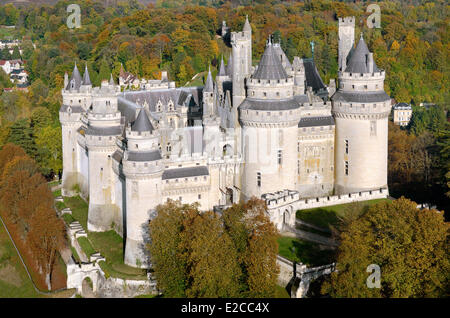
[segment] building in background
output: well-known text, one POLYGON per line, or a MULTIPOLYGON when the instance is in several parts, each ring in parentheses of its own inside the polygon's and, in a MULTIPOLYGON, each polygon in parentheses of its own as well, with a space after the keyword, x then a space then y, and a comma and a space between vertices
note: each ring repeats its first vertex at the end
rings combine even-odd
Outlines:
POLYGON ((409 123, 411 119, 412 115, 412 106, 406 103, 397 103, 393 108, 393 120, 394 124, 402 126, 407 126, 409 123))

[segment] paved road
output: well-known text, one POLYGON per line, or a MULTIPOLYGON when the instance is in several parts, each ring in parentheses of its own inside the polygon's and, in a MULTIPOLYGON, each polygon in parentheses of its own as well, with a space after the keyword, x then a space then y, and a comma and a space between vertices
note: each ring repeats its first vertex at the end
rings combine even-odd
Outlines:
POLYGON ((285 226, 284 233, 282 234, 286 234, 291 233, 291 235, 287 235, 293 237, 294 237, 308 241, 325 245, 332 247, 336 247, 338 246, 337 242, 332 239, 313 233, 285 226))

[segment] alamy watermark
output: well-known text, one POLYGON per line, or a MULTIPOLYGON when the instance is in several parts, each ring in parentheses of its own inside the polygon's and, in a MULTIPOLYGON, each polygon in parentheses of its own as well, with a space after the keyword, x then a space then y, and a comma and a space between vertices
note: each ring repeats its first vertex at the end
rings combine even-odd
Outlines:
POLYGON ((375 264, 371 264, 367 267, 366 272, 371 273, 368 277, 366 281, 366 284, 368 288, 381 288, 381 270, 379 265, 375 264))
POLYGON ((81 9, 79 5, 77 4, 70 4, 67 8, 67 13, 71 13, 68 17, 66 23, 68 28, 72 29, 75 28, 81 28, 81 9))
POLYGON ((371 13, 366 22, 368 28, 381 28, 381 10, 379 5, 375 4, 370 4, 367 8, 366 12, 370 12, 371 13))

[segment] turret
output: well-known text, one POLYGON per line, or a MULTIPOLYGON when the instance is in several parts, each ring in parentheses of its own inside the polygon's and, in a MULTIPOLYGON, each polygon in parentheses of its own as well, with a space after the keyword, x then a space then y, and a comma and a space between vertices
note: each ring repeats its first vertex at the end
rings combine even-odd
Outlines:
POLYGON ((134 122, 126 128, 127 148, 124 153, 123 162, 123 170, 126 180, 126 208, 127 212, 126 221, 125 263, 130 266, 148 268, 150 267, 150 261, 148 251, 146 245, 149 241, 148 223, 157 205, 161 203, 161 195, 162 183, 161 178, 163 170, 162 158, 158 147, 159 137, 159 133, 154 128, 147 114, 146 108, 141 108, 134 122))
POLYGON ((332 111, 336 121, 335 174, 336 172, 335 191, 339 194, 377 189, 387 187, 387 154, 388 116, 390 112, 390 98, 384 91, 384 82, 385 74, 384 70, 380 70, 374 62, 373 54, 369 51, 362 34, 358 44, 351 52, 345 68, 339 72, 339 88, 332 97, 333 105, 332 111))
POLYGON ((214 111, 213 107, 214 101, 214 85, 211 72, 210 67, 209 68, 208 73, 205 85, 203 89, 203 118, 206 118, 214 115, 214 111))
POLYGON ((338 64, 339 70, 346 70, 347 60, 354 46, 355 21, 355 17, 345 17, 343 18, 339 18, 339 28, 338 32, 339 42, 339 47, 338 49, 339 53, 338 60, 338 64))
POLYGON ((231 35, 232 52, 233 56, 232 62, 233 68, 232 72, 233 90, 233 107, 238 107, 245 97, 245 83, 247 78, 251 75, 252 69, 252 34, 251 27, 248 21, 248 17, 247 16, 242 32, 232 32, 231 35))
POLYGON ((118 108, 117 96, 120 92, 119 86, 115 85, 111 85, 105 80, 101 83, 101 87, 97 87, 92 90, 92 105, 88 110, 88 123, 85 135, 86 144, 89 154, 88 158, 89 172, 89 198, 88 231, 106 231, 111 229, 114 224, 121 223, 120 209, 117 205, 115 192, 116 190, 114 173, 112 169, 112 161, 111 157, 117 148, 116 143, 116 138, 122 134, 121 118, 121 114, 118 108))

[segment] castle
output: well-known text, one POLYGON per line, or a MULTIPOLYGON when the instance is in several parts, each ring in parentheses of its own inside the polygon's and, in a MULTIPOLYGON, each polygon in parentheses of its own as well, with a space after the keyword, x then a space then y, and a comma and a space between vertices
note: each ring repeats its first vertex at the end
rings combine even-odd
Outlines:
MULTIPOLYGON (((355 47, 355 17, 339 18, 339 62, 338 89, 332 79, 327 87, 318 73, 313 58, 289 61, 279 44, 269 40, 257 67, 252 64, 252 29, 247 18, 241 32, 230 32, 232 51, 226 66, 222 59, 215 81, 209 71, 204 87, 176 87, 164 73, 161 80, 139 81, 122 72, 117 85, 113 78, 102 82, 100 87, 92 87, 87 67, 82 77, 76 65, 70 78, 66 74, 62 91, 63 101, 60 111, 63 141, 63 195, 71 195, 76 190, 89 200, 88 231, 105 231, 113 229, 123 236, 125 244, 125 263, 131 266, 148 268, 150 264, 145 245, 149 239, 147 224, 154 215, 155 207, 171 199, 187 203, 199 202, 201 210, 219 209, 253 196, 265 198, 282 190, 295 194, 296 199, 343 194, 387 188, 387 123, 391 100, 383 88, 385 72, 377 67, 362 36, 355 47), (123 89, 127 81, 139 89, 123 89)), ((271 214, 271 219, 279 228, 285 220, 271 214)))

